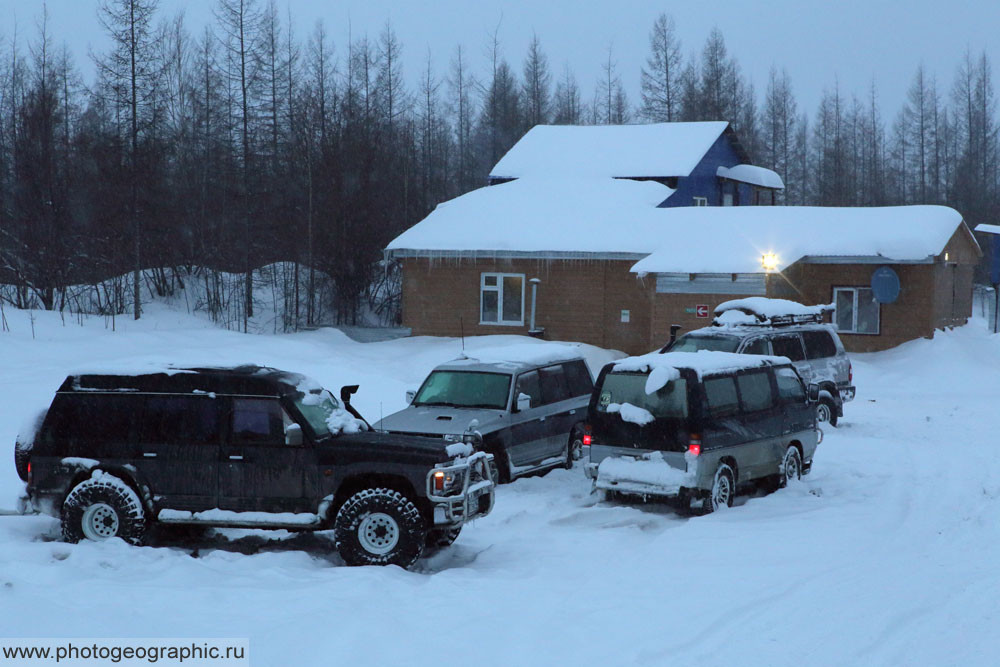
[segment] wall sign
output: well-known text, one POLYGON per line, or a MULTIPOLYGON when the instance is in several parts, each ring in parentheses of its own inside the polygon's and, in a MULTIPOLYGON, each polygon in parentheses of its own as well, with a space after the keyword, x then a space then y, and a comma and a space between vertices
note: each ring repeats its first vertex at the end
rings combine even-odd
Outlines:
POLYGON ((708 318, 710 314, 709 310, 709 306, 706 304, 698 304, 695 308, 695 313, 697 318, 708 318))
POLYGON ((901 287, 901 283, 898 275, 891 267, 885 266, 880 267, 872 274, 871 283, 872 292, 875 298, 879 303, 888 304, 894 303, 897 299, 899 295, 901 287))
POLYGON ((623 323, 629 323, 630 321, 630 310, 626 310, 624 309, 622 310, 621 311, 621 320, 619 320, 623 323))

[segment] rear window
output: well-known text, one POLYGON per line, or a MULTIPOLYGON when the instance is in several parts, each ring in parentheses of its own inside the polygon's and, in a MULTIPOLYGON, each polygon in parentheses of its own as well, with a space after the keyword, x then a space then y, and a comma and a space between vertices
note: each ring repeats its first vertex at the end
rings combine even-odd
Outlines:
POLYGON ((792 362, 796 362, 804 360, 803 350, 801 340, 798 334, 787 334, 775 336, 771 338, 771 344, 774 355, 786 357, 792 362))
POLYGON ((831 332, 818 330, 816 331, 806 331, 802 332, 802 336, 805 346, 807 359, 815 359, 832 357, 837 354, 837 350, 836 345, 830 333, 831 332))
POLYGON ((755 412, 770 409, 774 403, 774 398, 768 372, 762 371, 740 374, 737 381, 744 412, 755 412))
MULTIPOLYGON (((70 394, 57 396, 49 412, 41 440, 48 447, 57 443, 106 444, 124 444, 131 440, 134 419, 142 400, 139 396, 123 394, 70 394)), ((53 453, 60 452, 58 446, 53 453)))
POLYGON ((674 352, 696 352, 702 350, 730 352, 736 352, 740 342, 740 338, 732 336, 716 335, 697 335, 687 334, 678 338, 669 351, 674 352))
POLYGON ((584 361, 580 360, 565 363, 564 367, 567 381, 569 386, 570 396, 577 397, 591 394, 593 390, 593 381, 589 369, 584 361))
POLYGON ((671 381, 657 391, 647 395, 645 389, 648 375, 640 373, 607 373, 600 388, 596 410, 606 414, 610 405, 623 405, 627 403, 645 409, 657 418, 685 418, 688 414, 687 383, 683 378, 671 381))
POLYGON ((738 413, 740 409, 736 385, 733 377, 726 376, 707 379, 703 382, 705 391, 708 410, 709 415, 716 418, 732 416, 738 413))
POLYGON ((205 396, 147 396, 138 435, 139 442, 145 444, 215 444, 221 441, 222 407, 224 400, 205 396))

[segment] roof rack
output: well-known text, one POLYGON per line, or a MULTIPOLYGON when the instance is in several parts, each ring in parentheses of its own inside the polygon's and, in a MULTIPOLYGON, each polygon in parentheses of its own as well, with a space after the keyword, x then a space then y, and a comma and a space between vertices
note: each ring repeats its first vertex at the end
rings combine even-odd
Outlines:
POLYGON ((755 321, 749 320, 736 323, 723 323, 718 321, 718 314, 713 321, 713 326, 781 327, 808 324, 824 324, 824 317, 822 313, 776 315, 767 317, 747 309, 735 309, 754 319, 755 321))

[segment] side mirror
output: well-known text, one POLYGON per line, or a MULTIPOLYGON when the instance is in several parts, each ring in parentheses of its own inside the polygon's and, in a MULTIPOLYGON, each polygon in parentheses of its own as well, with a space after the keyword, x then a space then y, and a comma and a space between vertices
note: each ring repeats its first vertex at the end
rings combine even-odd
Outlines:
POLYGON ((301 426, 298 424, 290 424, 285 429, 285 444, 291 446, 301 446, 303 443, 303 434, 301 426))
POLYGON ((405 394, 405 399, 407 405, 411 404, 415 398, 416 392, 415 390, 407 390, 405 394))
POLYGON ((520 412, 525 410, 530 409, 532 397, 530 395, 523 393, 519 393, 517 397, 516 404, 516 411, 520 412))
POLYGON ((818 402, 820 395, 820 389, 819 385, 815 384, 809 384, 807 388, 807 394, 809 402, 818 402))

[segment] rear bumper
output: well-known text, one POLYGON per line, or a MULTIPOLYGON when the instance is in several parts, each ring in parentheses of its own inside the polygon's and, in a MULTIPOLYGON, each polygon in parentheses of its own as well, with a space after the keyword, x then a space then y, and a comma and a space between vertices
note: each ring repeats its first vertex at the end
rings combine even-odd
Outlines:
POLYGON ((845 403, 854 400, 856 393, 856 387, 848 385, 839 387, 839 393, 841 401, 845 403))
POLYGON ((493 455, 482 451, 467 458, 456 459, 453 464, 436 466, 427 475, 427 495, 432 506, 434 524, 442 526, 457 526, 469 521, 486 516, 491 512, 495 503, 495 482, 492 471, 493 455), (458 493, 446 496, 435 493, 435 475, 439 472, 452 475, 462 474, 463 478, 463 487, 458 493))

